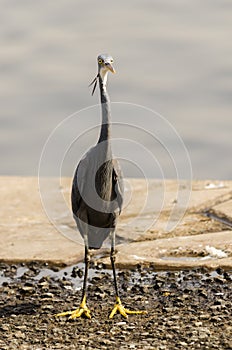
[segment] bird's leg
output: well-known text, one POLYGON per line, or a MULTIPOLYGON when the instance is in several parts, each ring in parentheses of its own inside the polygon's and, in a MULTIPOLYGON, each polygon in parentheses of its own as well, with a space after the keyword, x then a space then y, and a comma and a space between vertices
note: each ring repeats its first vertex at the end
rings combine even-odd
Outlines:
POLYGON ((83 315, 87 317, 87 318, 91 318, 90 311, 87 306, 86 303, 86 296, 87 282, 89 265, 90 261, 90 258, 88 246, 86 243, 85 248, 85 270, 82 295, 80 306, 77 309, 73 311, 69 311, 61 313, 56 314, 55 316, 59 317, 60 316, 69 316, 70 319, 74 319, 79 317, 83 315))
POLYGON ((112 235, 111 248, 111 252, 110 257, 111 263, 113 274, 114 282, 114 286, 115 290, 116 298, 119 298, 119 296, 117 282, 116 272, 115 265, 115 234, 113 231, 112 235))
POLYGON ((110 314, 109 318, 113 318, 113 317, 117 311, 123 316, 126 318, 128 318, 128 314, 141 314, 148 313, 145 311, 135 311, 127 309, 122 305, 119 295, 118 290, 117 280, 116 276, 115 263, 115 232, 116 231, 112 232, 111 241, 111 252, 110 256, 113 273, 114 283, 115 292, 116 296, 116 302, 113 309, 110 314))
POLYGON ((87 284, 88 274, 90 260, 90 256, 88 247, 86 245, 85 248, 85 265, 84 280, 83 284, 82 295, 81 302, 86 299, 87 284))

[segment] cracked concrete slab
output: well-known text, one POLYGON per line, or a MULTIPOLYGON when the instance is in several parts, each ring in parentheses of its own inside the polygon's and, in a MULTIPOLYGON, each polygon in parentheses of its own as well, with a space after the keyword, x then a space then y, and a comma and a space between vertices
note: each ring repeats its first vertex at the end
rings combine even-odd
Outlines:
MULTIPOLYGON (((119 247, 120 264, 125 267, 139 263, 138 257, 127 261, 125 248, 130 253, 139 243, 144 245, 151 251, 148 255, 147 262, 156 264, 159 259, 159 268, 199 266, 199 259, 188 259, 184 261, 183 252, 177 251, 182 259, 181 266, 176 259, 164 258, 160 259, 156 254, 165 245, 167 250, 166 256, 172 256, 172 242, 176 241, 176 249, 180 238, 190 242, 201 239, 206 243, 209 238, 209 245, 218 244, 215 248, 223 250, 225 241, 229 242, 231 232, 228 226, 199 214, 206 209, 216 210, 231 219, 232 199, 232 181, 193 181, 191 185, 188 181, 177 182, 172 180, 159 180, 125 179, 126 190, 125 195, 125 206, 119 221, 117 232, 119 247)), ((58 264, 71 264, 82 260, 84 251, 82 239, 76 229, 70 208, 70 196, 71 178, 54 179, 56 178, 40 179, 40 189, 38 185, 38 179, 30 177, 0 177, 0 187, 2 203, 0 218, 0 236, 1 244, 0 261, 26 261, 35 260, 51 262, 58 264)), ((209 257, 208 261, 201 260, 202 265, 208 263, 230 266, 231 254, 231 249, 228 242, 227 258, 219 259, 209 257)), ((106 254, 104 249, 95 253, 106 254)), ((185 252, 189 256, 189 245, 185 252)), ((137 255, 142 257, 138 249, 137 255)), ((140 262, 145 262, 142 258, 140 262)))
POLYGON ((232 199, 227 201, 226 201, 212 207, 212 212, 217 216, 223 219, 225 219, 231 222, 232 224, 232 199))
MULTIPOLYGON (((206 267, 210 269, 221 267, 228 269, 232 269, 232 240, 231 231, 225 231, 219 232, 198 235, 167 238, 150 241, 135 242, 128 244, 117 246, 116 263, 117 267, 126 267, 130 268, 139 264, 145 265, 151 265, 157 270, 165 268, 168 265, 170 269, 175 269, 199 267, 206 267)), ((107 266, 110 266, 110 262, 109 258, 103 258, 99 261, 107 266)))

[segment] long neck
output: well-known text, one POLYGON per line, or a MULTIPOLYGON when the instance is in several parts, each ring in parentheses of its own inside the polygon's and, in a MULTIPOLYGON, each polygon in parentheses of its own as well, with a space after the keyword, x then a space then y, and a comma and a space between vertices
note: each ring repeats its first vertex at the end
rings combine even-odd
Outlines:
MULTIPOLYGON (((98 142, 109 141, 111 136, 111 117, 110 104, 110 100, 107 92, 106 89, 107 73, 103 76, 102 77, 99 73, 99 81, 100 93, 101 101, 102 119, 102 123, 101 127, 100 136, 98 142)), ((110 142, 106 142, 108 146, 109 148, 110 146, 110 142)))

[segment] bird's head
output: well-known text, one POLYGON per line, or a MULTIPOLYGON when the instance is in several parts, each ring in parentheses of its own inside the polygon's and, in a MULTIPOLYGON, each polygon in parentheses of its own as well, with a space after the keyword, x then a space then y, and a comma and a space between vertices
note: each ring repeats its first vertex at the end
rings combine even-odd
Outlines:
POLYGON ((113 57, 107 54, 102 54, 97 57, 98 64, 98 72, 101 76, 105 75, 108 71, 112 71, 110 72, 115 73, 115 70, 112 65, 113 61, 113 57))
POLYGON ((93 96, 97 83, 99 77, 100 77, 104 86, 106 85, 107 77, 109 71, 113 73, 115 73, 115 69, 114 69, 112 64, 113 62, 113 57, 107 54, 102 54, 97 57, 98 67, 98 73, 90 85, 94 85, 92 93, 93 96))

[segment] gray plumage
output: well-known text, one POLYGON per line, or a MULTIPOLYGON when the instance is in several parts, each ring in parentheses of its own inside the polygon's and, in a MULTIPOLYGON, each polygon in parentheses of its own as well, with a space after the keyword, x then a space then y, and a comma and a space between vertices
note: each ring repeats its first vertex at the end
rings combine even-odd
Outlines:
POLYGON ((90 262, 89 248, 96 249, 101 247, 103 242, 110 233, 111 235, 111 249, 110 256, 113 274, 116 299, 114 307, 109 316, 111 319, 117 311, 124 317, 128 318, 127 314, 141 314, 145 311, 132 311, 124 307, 121 302, 118 289, 115 266, 115 233, 117 218, 121 211, 123 199, 123 183, 121 171, 117 160, 112 158, 111 141, 110 143, 111 128, 110 103, 106 88, 107 76, 109 71, 114 72, 112 65, 113 60, 111 56, 107 55, 100 55, 98 58, 98 74, 91 84, 94 84, 93 91, 94 92, 98 82, 100 89, 102 116, 102 124, 99 139, 97 144, 87 152, 78 165, 74 176, 72 188, 72 211, 79 230, 84 240, 85 246, 85 268, 82 295, 80 306, 76 310, 63 312, 55 316, 64 316, 68 315, 72 320, 83 315, 88 318, 92 318, 90 312, 86 304, 86 298, 88 271, 90 262))
POLYGON ((111 134, 111 122, 110 101, 106 89, 107 75, 109 71, 114 72, 112 65, 112 57, 108 55, 100 55, 98 58, 98 74, 94 81, 94 91, 98 81, 100 90, 102 115, 102 124, 98 143, 87 152, 78 165, 74 176, 72 188, 72 211, 78 228, 88 248, 92 248, 97 249, 101 247, 103 242, 111 232, 115 230, 118 216, 121 212, 123 199, 123 182, 121 170, 117 160, 113 159, 110 140, 111 134))

